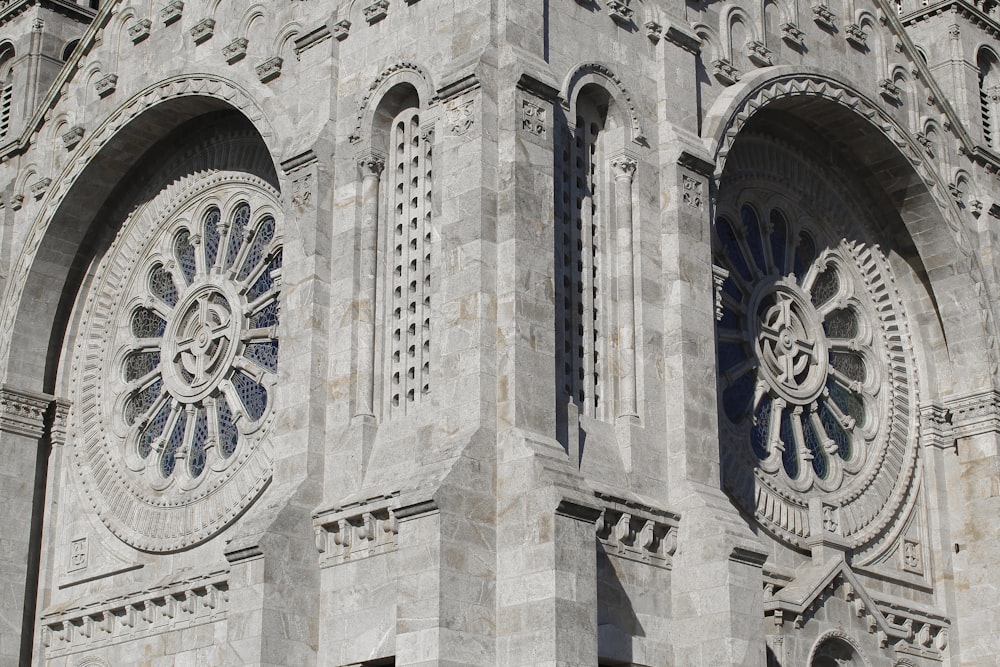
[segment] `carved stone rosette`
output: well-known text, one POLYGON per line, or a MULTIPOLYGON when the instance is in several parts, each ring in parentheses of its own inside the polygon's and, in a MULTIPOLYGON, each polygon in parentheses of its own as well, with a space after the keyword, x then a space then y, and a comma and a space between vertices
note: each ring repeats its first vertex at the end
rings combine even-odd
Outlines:
POLYGON ((725 275, 719 294, 717 332, 721 441, 725 489, 770 532, 793 546, 804 547, 823 535, 861 552, 887 532, 897 536, 906 507, 913 503, 919 422, 916 380, 906 319, 889 264, 860 222, 864 219, 852 199, 832 193, 814 210, 788 189, 789 182, 806 189, 810 178, 820 178, 817 166, 789 150, 763 165, 752 139, 747 139, 742 152, 730 157, 715 225, 715 262, 725 275), (810 224, 808 220, 837 220, 836 225, 810 224))
POLYGON ((271 455, 265 440, 271 421, 277 374, 278 297, 282 262, 278 200, 272 188, 256 177, 236 172, 218 172, 169 187, 130 215, 100 263, 83 305, 70 392, 69 438, 81 487, 107 529, 137 549, 156 552, 178 550, 208 538, 235 518, 258 496, 270 479, 271 455))

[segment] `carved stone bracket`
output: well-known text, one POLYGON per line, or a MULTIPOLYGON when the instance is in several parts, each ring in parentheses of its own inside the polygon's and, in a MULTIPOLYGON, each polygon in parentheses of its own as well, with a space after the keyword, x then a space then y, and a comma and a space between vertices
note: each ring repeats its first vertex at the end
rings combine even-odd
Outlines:
POLYGON ((746 54, 749 60, 758 66, 763 67, 773 65, 773 52, 764 45, 764 43, 758 40, 752 40, 746 44, 746 54))
POLYGON ((52 183, 52 179, 48 177, 41 177, 30 186, 31 195, 36 199, 40 199, 45 193, 51 184, 52 183))
POLYGON ((366 21, 370 24, 380 21, 386 17, 389 5, 388 0, 372 0, 374 1, 367 5, 362 10, 366 21))
POLYGON ((113 92, 116 87, 118 78, 116 74, 110 73, 98 79, 95 83, 95 88, 98 96, 105 97, 113 92))
POLYGON ((220 570, 162 585, 158 585, 139 591, 93 600, 86 600, 42 614, 42 640, 48 657, 53 658, 80 650, 83 646, 89 649, 117 643, 122 641, 225 619, 228 605, 228 570, 220 570))
POLYGON ((677 535, 679 516, 673 513, 653 508, 640 503, 597 492, 597 497, 601 512, 596 524, 597 536, 607 554, 664 568, 669 570, 677 545, 677 535))
POLYGON ((828 30, 833 30, 835 27, 836 16, 828 5, 821 3, 812 6, 813 18, 814 22, 821 27, 828 30))
POLYGON ((631 0, 609 0, 607 3, 607 10, 610 17, 617 23, 621 25, 627 25, 631 23, 634 12, 630 5, 631 0))
POLYGON ((145 39, 150 35, 151 25, 151 20, 147 18, 137 20, 128 27, 127 29, 129 36, 133 43, 137 44, 145 39))
POLYGON ((347 38, 351 26, 351 22, 345 19, 332 24, 332 33, 335 39, 342 41, 347 38))
POLYGON ((283 58, 276 56, 268 59, 256 66, 255 70, 259 79, 263 84, 280 76, 283 63, 283 58))
POLYGON ((215 20, 211 18, 204 18, 198 22, 195 26, 191 28, 190 33, 195 44, 200 44, 210 39, 214 34, 215 24, 215 20))
POLYGON ((223 56, 228 64, 233 64, 246 56, 248 44, 248 39, 241 37, 235 39, 226 45, 222 50, 223 56))
POLYGON ((68 131, 64 132, 61 137, 65 148, 68 150, 72 150, 79 142, 83 137, 84 133, 84 129, 81 125, 76 125, 71 127, 68 131))
POLYGON ((992 388, 987 390, 966 395, 948 400, 945 405, 951 416, 952 431, 955 437, 967 437, 990 433, 1000 433, 1000 392, 992 388))
POLYGON ((395 551, 398 526, 396 511, 399 505, 398 494, 391 494, 342 507, 318 511, 313 518, 316 548, 320 553, 320 567, 336 566, 350 561, 395 551))
POLYGON ((184 7, 184 2, 181 0, 172 0, 164 5, 164 6, 161 10, 161 17, 165 25, 169 25, 179 20, 182 15, 184 7))
POLYGON ((888 101, 898 103, 901 98, 901 89, 897 86, 888 78, 883 78, 878 82, 879 92, 882 97, 888 101))
POLYGON ((43 394, 17 389, 4 385, 0 387, 0 431, 35 438, 40 438, 44 432, 47 411, 54 397, 43 394))
POLYGON ((789 21, 781 24, 781 39, 795 48, 801 48, 805 42, 804 38, 806 34, 793 22, 789 21))
POLYGON ((853 46, 862 50, 867 49, 867 35, 861 26, 855 22, 845 27, 845 39, 853 46))
POLYGON ((725 85, 732 85, 739 81, 740 77, 740 71, 727 59, 717 59, 712 62, 712 72, 716 79, 725 85))

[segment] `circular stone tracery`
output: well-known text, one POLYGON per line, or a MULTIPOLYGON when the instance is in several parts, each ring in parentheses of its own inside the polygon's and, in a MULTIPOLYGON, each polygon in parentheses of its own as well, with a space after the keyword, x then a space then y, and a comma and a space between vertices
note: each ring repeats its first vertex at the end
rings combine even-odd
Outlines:
POLYGON ((861 555, 895 524, 901 505, 911 502, 916 454, 916 387, 906 325, 889 266, 878 247, 861 240, 863 225, 844 225, 843 220, 858 219, 835 190, 814 205, 840 224, 836 234, 788 196, 779 194, 792 182, 807 180, 812 170, 800 156, 778 152, 777 171, 761 169, 755 158, 767 152, 746 138, 743 149, 730 156, 724 192, 739 192, 735 198, 720 196, 713 251, 718 273, 717 341, 723 482, 733 499, 777 537, 794 546, 806 546, 808 539, 824 531, 836 534, 861 555))
POLYGON ((215 534, 249 505, 269 481, 271 456, 265 438, 270 424, 277 371, 278 292, 283 257, 275 216, 277 204, 275 192, 259 178, 236 172, 218 172, 170 188, 129 216, 102 261, 85 304, 76 354, 70 420, 80 480, 103 522, 124 542, 142 550, 167 551, 191 545, 215 534))

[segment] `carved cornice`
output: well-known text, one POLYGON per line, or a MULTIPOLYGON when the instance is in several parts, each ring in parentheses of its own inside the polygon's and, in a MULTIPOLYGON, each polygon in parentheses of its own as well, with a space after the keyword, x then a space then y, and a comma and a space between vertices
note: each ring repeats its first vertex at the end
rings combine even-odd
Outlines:
POLYGON ((41 617, 43 643, 48 657, 53 658, 86 648, 91 649, 164 632, 205 624, 226 618, 228 606, 229 570, 215 570, 164 584, 159 584, 141 590, 64 605, 44 612, 41 617))
POLYGON ((46 415, 53 400, 52 396, 24 390, 16 389, 4 384, 0 389, 0 431, 39 439, 43 434, 45 429, 46 415))
POLYGON ((947 400, 946 407, 950 411, 953 431, 955 437, 967 437, 990 433, 1000 433, 1000 392, 993 389, 988 389, 947 400))
POLYGON ((34 5, 40 5, 81 22, 89 22, 96 13, 87 7, 68 0, 0 0, 0 25, 18 16, 27 8, 34 5))
POLYGON ((315 543, 320 555, 320 567, 329 567, 360 559, 395 551, 398 528, 397 512, 400 508, 399 492, 376 497, 347 505, 317 511, 313 517, 315 543))
POLYGON ((667 569, 671 568, 673 556, 677 547, 679 515, 634 501, 596 491, 600 514, 596 524, 597 536, 607 554, 667 569))
POLYGON ((920 411, 921 434, 926 445, 943 449, 953 448, 954 444, 953 416, 948 408, 940 404, 932 403, 921 406, 920 411))

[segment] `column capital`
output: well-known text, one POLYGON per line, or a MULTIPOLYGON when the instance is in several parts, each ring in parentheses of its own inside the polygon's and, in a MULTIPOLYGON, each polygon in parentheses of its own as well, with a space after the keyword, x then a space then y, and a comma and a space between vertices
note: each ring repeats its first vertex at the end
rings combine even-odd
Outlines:
POLYGON ((376 176, 380 175, 384 168, 385 164, 385 156, 373 151, 358 156, 357 161, 363 176, 372 175, 376 176))
POLYGON ((620 154, 611 158, 610 163, 616 179, 632 179, 637 168, 637 160, 631 156, 626 154, 620 154))

